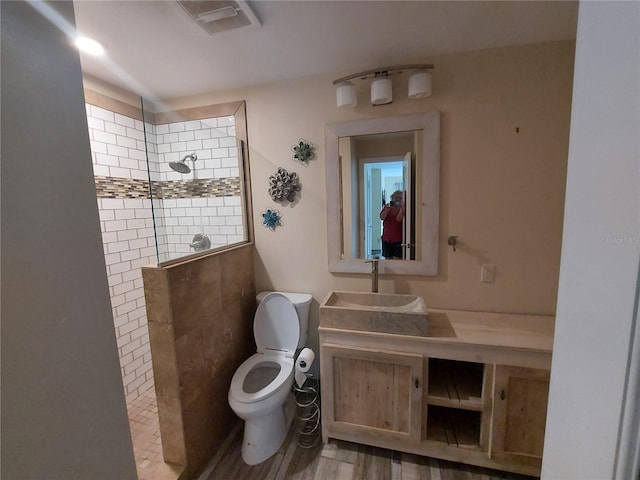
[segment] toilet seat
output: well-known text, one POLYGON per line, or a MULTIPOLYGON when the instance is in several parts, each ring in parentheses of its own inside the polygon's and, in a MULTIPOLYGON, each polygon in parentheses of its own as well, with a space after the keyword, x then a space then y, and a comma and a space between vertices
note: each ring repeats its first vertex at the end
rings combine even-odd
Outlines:
POLYGON ((231 394, 236 401, 243 403, 252 403, 260 401, 270 396, 280 388, 292 374, 294 362, 292 358, 276 355, 256 353, 240 365, 234 374, 231 383, 231 394), (272 381, 257 392, 249 393, 244 390, 244 381, 250 371, 262 364, 268 364, 273 363, 278 365, 280 369, 277 375, 272 381))

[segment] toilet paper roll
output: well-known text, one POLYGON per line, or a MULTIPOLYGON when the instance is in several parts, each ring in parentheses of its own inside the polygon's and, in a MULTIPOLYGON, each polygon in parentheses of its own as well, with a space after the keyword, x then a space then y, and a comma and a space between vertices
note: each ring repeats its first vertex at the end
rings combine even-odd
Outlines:
POLYGON ((300 353, 296 361, 295 366, 295 373, 294 375, 296 383, 300 389, 305 382, 307 378, 306 373, 310 368, 313 362, 315 356, 314 351, 308 348, 304 348, 300 353))
POLYGON ((297 371, 305 372, 309 371, 310 367, 314 360, 315 356, 314 352, 309 348, 304 348, 300 353, 296 361, 295 367, 297 371))

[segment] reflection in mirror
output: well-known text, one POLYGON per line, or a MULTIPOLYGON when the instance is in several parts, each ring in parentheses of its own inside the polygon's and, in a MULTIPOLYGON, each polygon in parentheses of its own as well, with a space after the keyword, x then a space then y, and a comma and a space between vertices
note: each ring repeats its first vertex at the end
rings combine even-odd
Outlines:
POLYGON ((381 273, 417 275, 437 275, 439 194, 439 112, 405 115, 369 120, 328 124, 325 129, 325 142, 327 166, 327 205, 329 265, 332 272, 368 273, 371 267, 363 262, 368 258, 394 259, 380 263, 381 273), (384 251, 389 244, 383 245, 383 241, 392 240, 394 250, 384 251), (390 205, 394 194, 399 198, 401 205, 390 205), (390 211, 397 223, 386 219, 390 211), (387 234, 388 225, 396 228, 387 234))
POLYGON ((339 137, 339 153, 342 183, 349 188, 343 188, 342 204, 344 222, 352 226, 343 231, 342 258, 383 258, 416 259, 415 236, 415 194, 412 186, 415 182, 416 142, 420 131, 409 131, 392 133, 339 137))

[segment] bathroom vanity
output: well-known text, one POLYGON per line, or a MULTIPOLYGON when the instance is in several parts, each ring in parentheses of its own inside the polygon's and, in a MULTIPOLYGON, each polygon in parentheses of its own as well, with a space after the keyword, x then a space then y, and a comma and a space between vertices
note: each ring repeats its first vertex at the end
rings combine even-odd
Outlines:
POLYGON ((554 322, 554 317, 428 309, 428 334, 422 335, 361 330, 336 326, 335 311, 324 303, 320 309, 319 341, 321 358, 322 426, 323 441, 334 438, 453 461, 529 475, 540 475, 550 371, 554 322))

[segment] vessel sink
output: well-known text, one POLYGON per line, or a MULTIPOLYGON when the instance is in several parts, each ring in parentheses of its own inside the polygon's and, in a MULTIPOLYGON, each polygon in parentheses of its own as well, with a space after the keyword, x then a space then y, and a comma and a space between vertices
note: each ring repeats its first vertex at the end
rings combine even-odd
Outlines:
POLYGON ((428 336, 428 315, 426 305, 423 298, 416 295, 331 291, 320 306, 320 325, 324 327, 418 336, 428 336))

